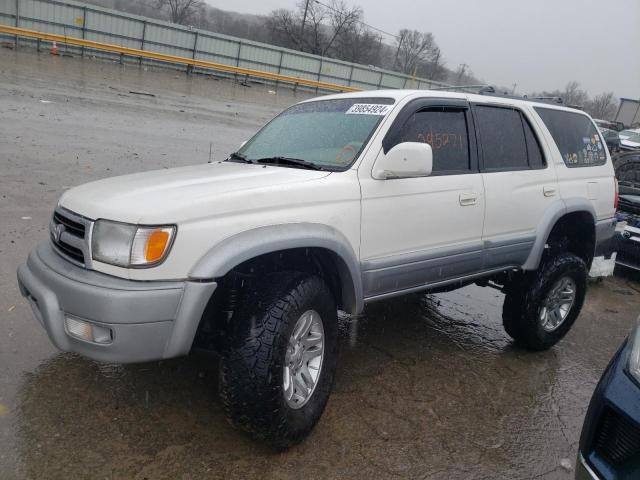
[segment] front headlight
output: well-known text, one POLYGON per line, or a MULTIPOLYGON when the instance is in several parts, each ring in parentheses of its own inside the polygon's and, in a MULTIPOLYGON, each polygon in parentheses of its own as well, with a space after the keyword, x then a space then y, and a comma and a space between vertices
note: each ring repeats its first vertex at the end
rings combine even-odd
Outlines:
POLYGON ((124 267, 146 267, 155 265, 163 261, 170 249, 176 232, 176 226, 141 226, 104 220, 99 220, 94 224, 92 236, 92 258, 97 261, 124 267))
POLYGON ((634 377, 640 383, 640 319, 638 319, 635 327, 629 338, 629 342, 631 343, 631 351, 629 359, 629 363, 628 368, 630 375, 634 377))

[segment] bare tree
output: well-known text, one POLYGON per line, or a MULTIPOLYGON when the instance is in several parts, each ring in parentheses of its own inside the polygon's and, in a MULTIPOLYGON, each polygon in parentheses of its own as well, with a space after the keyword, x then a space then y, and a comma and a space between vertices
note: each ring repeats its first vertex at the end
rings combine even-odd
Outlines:
POLYGON ((584 107, 589 100, 589 97, 586 91, 580 88, 580 83, 574 80, 567 83, 564 90, 561 95, 563 99, 565 104, 573 106, 584 107))
POLYGON ((363 10, 359 6, 348 7, 343 0, 332 0, 331 6, 326 7, 332 32, 327 41, 321 55, 325 55, 332 47, 337 38, 342 34, 360 23, 363 17, 363 10))
POLYGON ((341 37, 360 23, 363 15, 361 7, 349 7, 341 0, 332 0, 327 4, 311 2, 307 5, 305 0, 299 2, 296 11, 281 9, 271 12, 268 23, 272 38, 279 43, 290 48, 297 48, 318 55, 330 55, 332 50, 341 37), (307 11, 303 30, 302 24, 305 7, 307 11))
POLYGON ((168 10, 168 17, 171 22, 181 24, 187 24, 192 17, 204 7, 204 0, 157 0, 158 8, 168 10))
POLYGON ((407 74, 413 74, 421 63, 427 61, 433 54, 437 46, 431 33, 423 33, 416 30, 410 30, 404 29, 399 32, 397 40, 397 48, 396 59, 397 67, 403 72, 407 74))
MULTIPOLYGON (((311 52, 310 53, 321 55, 324 50, 322 46, 324 42, 325 34, 324 36, 325 29, 324 24, 327 19, 327 10, 322 6, 314 2, 310 2, 307 15, 306 29, 301 29, 300 38, 300 42, 305 46, 301 49, 311 52)), ((302 1, 299 5, 299 10, 302 10, 302 1)), ((302 16, 298 11, 298 17, 302 16)))
POLYGON ((438 81, 444 80, 447 76, 448 73, 445 64, 440 48, 436 46, 434 46, 427 59, 418 70, 419 74, 431 80, 438 81))
POLYGON ((301 38, 299 34, 300 30, 300 25, 299 20, 293 11, 285 9, 278 9, 271 12, 268 18, 267 25, 270 32, 271 41, 276 44, 290 48, 301 48, 302 42, 301 38))
POLYGON ((597 95, 591 100, 586 102, 585 109, 589 114, 595 118, 602 119, 609 119, 613 118, 616 112, 617 104, 614 93, 612 92, 604 92, 598 95, 597 95))
POLYGON ((369 65, 379 65, 381 62, 381 51, 383 47, 381 36, 362 24, 357 23, 337 37, 333 50, 335 57, 345 61, 369 65))
POLYGON ((466 63, 464 63, 459 65, 455 71, 450 71, 446 78, 449 82, 458 85, 472 85, 484 83, 482 81, 476 78, 473 72, 466 63))

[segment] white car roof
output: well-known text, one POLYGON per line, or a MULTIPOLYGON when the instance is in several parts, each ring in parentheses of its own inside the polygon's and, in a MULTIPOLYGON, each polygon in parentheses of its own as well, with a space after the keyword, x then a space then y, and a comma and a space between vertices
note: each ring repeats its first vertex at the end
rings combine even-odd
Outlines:
POLYGON ((349 98, 392 98, 396 103, 408 97, 421 98, 442 98, 461 99, 477 103, 496 104, 516 106, 521 106, 534 104, 548 108, 568 111, 588 115, 581 110, 567 107, 563 105, 543 102, 532 99, 523 99, 498 96, 473 94, 461 92, 455 92, 440 90, 419 90, 397 89, 388 89, 386 90, 375 90, 354 92, 328 95, 314 98, 300 102, 304 103, 319 100, 325 100, 349 98))

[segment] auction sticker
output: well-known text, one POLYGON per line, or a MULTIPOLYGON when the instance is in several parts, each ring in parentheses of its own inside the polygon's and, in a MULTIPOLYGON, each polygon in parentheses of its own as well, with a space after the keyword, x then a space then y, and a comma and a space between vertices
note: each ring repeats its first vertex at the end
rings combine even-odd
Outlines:
POLYGON ((358 103, 351 106, 345 113, 348 114, 354 114, 377 115, 382 116, 387 114, 391 109, 392 105, 378 104, 362 104, 358 103))

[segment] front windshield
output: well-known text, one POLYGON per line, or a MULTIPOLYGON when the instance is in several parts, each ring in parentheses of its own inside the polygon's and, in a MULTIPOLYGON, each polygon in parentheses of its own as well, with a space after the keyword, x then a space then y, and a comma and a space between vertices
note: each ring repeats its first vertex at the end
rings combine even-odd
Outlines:
POLYGON ((331 100, 319 100, 296 105, 286 110, 271 121, 237 152, 249 161, 256 161, 277 157, 285 157, 304 161, 325 169, 338 171, 345 170, 355 161, 380 122, 391 109, 393 98, 347 98, 331 100))

